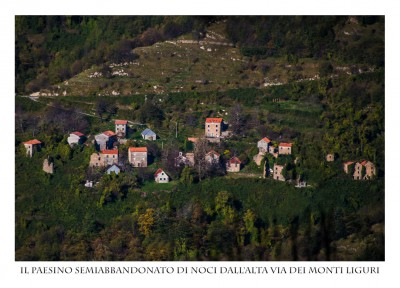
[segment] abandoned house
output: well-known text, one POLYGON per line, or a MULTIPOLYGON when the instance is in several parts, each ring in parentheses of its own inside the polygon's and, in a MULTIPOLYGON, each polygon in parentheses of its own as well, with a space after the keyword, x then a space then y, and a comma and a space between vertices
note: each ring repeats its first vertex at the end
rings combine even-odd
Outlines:
POLYGON ((127 135, 128 128, 127 125, 128 121, 126 120, 115 120, 115 132, 118 138, 125 138, 127 135))
POLYGON ((271 140, 266 137, 264 137, 264 138, 257 142, 257 146, 259 150, 259 153, 264 153, 269 152, 269 147, 271 144, 271 140))
POLYGON ((335 158, 334 154, 327 154, 326 157, 326 161, 329 162, 333 162, 335 158))
POLYGON ((236 157, 232 157, 227 163, 227 172, 239 172, 241 167, 241 161, 236 157))
POLYGON ((205 159, 206 163, 211 164, 215 164, 219 162, 220 154, 216 152, 213 150, 212 150, 205 155, 205 159))
POLYGON ((128 152, 128 159, 130 164, 134 167, 147 167, 147 147, 129 147, 128 152))
POLYGON ((194 165, 194 153, 189 153, 189 152, 184 155, 183 154, 182 152, 179 152, 179 155, 175 158, 175 162, 174 162, 176 167, 182 166, 186 166, 193 167, 194 165))
POLYGON ((283 165, 274 164, 273 173, 273 179, 281 181, 285 181, 285 177, 283 176, 282 172, 285 166, 283 165))
POLYGON ((35 151, 39 149, 42 142, 36 139, 33 139, 23 143, 26 149, 26 152, 29 157, 32 157, 35 151))

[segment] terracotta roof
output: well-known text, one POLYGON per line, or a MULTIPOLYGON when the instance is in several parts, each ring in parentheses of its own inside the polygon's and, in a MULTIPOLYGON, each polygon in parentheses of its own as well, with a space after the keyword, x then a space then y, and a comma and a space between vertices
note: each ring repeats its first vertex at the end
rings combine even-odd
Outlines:
POLYGON ((206 123, 221 123, 223 119, 221 118, 206 118, 206 123))
POLYGON ((165 172, 160 168, 155 172, 154 176, 157 177, 157 175, 163 172, 165 172))
POLYGON ((129 152, 147 152, 147 147, 129 147, 129 152))
POLYGON ((236 157, 232 157, 229 161, 230 164, 241 164, 241 161, 236 157))
POLYGON ((192 137, 188 137, 187 139, 189 140, 187 141, 196 142, 198 141, 198 138, 192 137))
POLYGON ((364 160, 360 163, 360 164, 364 166, 370 161, 364 160))
POLYGON ((118 155, 118 150, 116 149, 112 150, 103 150, 101 151, 103 155, 104 154, 114 154, 118 155))
POLYGON ((345 165, 350 165, 354 163, 354 161, 348 161, 343 164, 345 165))
POLYGON ((73 134, 80 137, 84 136, 84 134, 78 131, 74 131, 76 132, 72 132, 69 134, 73 134))
POLYGON ((286 147, 292 147, 292 143, 285 143, 283 142, 279 144, 279 146, 286 147))
POLYGON ((115 120, 115 124, 117 125, 118 124, 125 125, 129 122, 126 120, 115 120))
POLYGON ((209 155, 214 154, 218 157, 221 155, 213 150, 212 150, 205 155, 209 155))
POLYGON ((26 142, 23 142, 23 144, 34 144, 32 145, 37 144, 41 144, 41 141, 40 141, 36 139, 32 139, 34 140, 30 140, 26 142))
POLYGON ((260 140, 262 140, 268 143, 272 141, 266 137, 265 137, 260 140))
POLYGON ((105 132, 101 133, 109 137, 117 135, 112 131, 110 130, 106 130, 108 131, 103 131, 105 132))

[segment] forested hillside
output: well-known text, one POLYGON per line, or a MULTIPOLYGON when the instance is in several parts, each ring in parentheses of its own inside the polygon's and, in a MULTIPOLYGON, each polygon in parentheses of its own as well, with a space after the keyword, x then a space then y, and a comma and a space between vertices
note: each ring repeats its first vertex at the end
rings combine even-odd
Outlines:
POLYGON ((17 17, 16 21, 15 201, 15 257, 17 261, 122 260, 174 261, 183 260, 330 260, 334 261, 385 260, 385 122, 384 17, 163 17, 96 17, 90 16, 52 17, 17 17), (122 173, 106 175, 106 168, 89 167, 90 156, 96 151, 95 134, 115 129, 114 119, 126 119, 129 123, 126 138, 116 144, 122 173), (220 161, 207 169, 199 164, 184 167, 176 165, 175 158, 179 153, 193 152, 198 157, 200 149, 220 154, 220 161), (203 138, 205 131, 205 118, 222 117, 230 134, 216 143, 202 139, 193 144, 188 138, 203 138), (344 161, 373 161, 377 174, 367 180, 356 180, 342 169, 344 161), (283 142, 292 144, 292 155, 264 154, 258 166, 252 158, 259 153, 257 142, 267 136, 275 146, 283 142), (128 160, 128 148, 145 146, 148 151, 148 168, 132 167, 128 160), (43 143, 32 158, 27 157, 23 142, 36 138, 43 143), (73 130, 86 135, 84 143, 70 147, 66 139, 73 130), (268 171, 276 165, 286 165, 282 172, 286 181, 275 181, 268 171), (154 174, 161 167, 171 179, 168 184, 155 183, 154 174), (226 165, 234 155, 241 163, 240 172, 227 172, 226 165), (149 127, 158 134, 155 141, 144 140, 140 132, 149 127), (46 159, 54 164, 54 174, 45 173, 42 168, 46 159), (300 180, 307 184, 302 188, 294 187, 300 180), (326 160, 327 153, 335 156, 333 161, 326 160), (94 183, 93 187, 84 186, 88 180, 94 183), (36 97, 21 96, 35 92, 36 97))

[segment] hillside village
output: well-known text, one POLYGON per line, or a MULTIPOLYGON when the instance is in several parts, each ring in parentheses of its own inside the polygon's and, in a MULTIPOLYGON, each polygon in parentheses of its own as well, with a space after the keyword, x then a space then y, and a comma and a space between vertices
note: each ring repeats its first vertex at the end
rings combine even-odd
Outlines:
MULTIPOLYGON (((93 145, 98 152, 92 154, 88 165, 89 169, 99 169, 107 174, 113 173, 117 175, 124 170, 128 164, 138 169, 148 167, 149 159, 147 146, 139 147, 129 147, 125 160, 120 160, 118 146, 126 141, 126 137, 129 129, 127 120, 114 120, 115 131, 108 130, 94 136, 93 145)), ((259 166, 263 165, 262 177, 282 181, 296 182, 296 187, 301 188, 307 187, 306 179, 302 179, 300 174, 296 179, 287 179, 287 168, 288 162, 282 163, 277 161, 288 156, 295 157, 293 150, 293 143, 282 142, 275 144, 269 138, 265 137, 256 142, 259 153, 253 157, 253 161, 259 166), (274 158, 268 159, 266 155, 270 155, 274 158)), ((197 162, 204 162, 206 170, 221 168, 227 172, 232 173, 240 172, 243 165, 239 158, 234 155, 228 159, 223 159, 220 154, 212 149, 204 151, 203 154, 188 152, 184 156, 181 151, 174 159, 175 166, 182 166, 195 167, 197 162), (203 159, 196 159, 195 154, 203 159)), ((229 137, 233 133, 225 133, 229 125, 223 122, 223 118, 205 118, 204 135, 196 135, 199 137, 189 137, 188 141, 193 142, 196 151, 196 142, 203 141, 214 143, 218 143, 229 137)), ((349 161, 343 163, 343 169, 346 174, 350 174, 354 180, 370 180, 376 176, 376 168, 372 162, 364 160, 359 162, 349 161)), ((86 136, 78 130, 70 133, 67 141, 70 146, 85 144, 86 136)), ((43 143, 36 139, 23 142, 27 156, 32 157, 35 151, 41 148, 43 143)), ((168 183, 171 179, 162 167, 156 167, 157 170, 154 175, 154 182, 159 183, 168 183)), ((147 127, 140 133, 145 141, 157 141, 157 134, 147 127)), ((43 172, 54 174, 54 168, 46 157, 43 164, 43 172)), ((334 154, 326 154, 326 163, 335 161, 334 154)), ((93 187, 93 179, 87 179, 85 187, 93 187)), ((291 170, 296 165, 298 157, 291 163, 291 170)))

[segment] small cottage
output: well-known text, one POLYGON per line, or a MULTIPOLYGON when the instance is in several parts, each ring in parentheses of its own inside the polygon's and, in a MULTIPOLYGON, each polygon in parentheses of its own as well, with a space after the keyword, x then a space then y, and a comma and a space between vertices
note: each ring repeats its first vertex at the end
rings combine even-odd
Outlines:
POLYGON ((206 118, 205 125, 205 136, 211 138, 218 138, 221 136, 221 132, 223 119, 221 118, 206 118))
POLYGON ((157 137, 155 131, 154 133, 151 129, 147 128, 141 133, 141 134, 144 140, 149 140, 151 141, 156 140, 157 137))
POLYGON ((128 160, 130 164, 134 167, 147 167, 147 147, 129 147, 128 152, 128 160))
POLYGON ((280 143, 278 147, 278 151, 279 155, 291 155, 292 151, 292 143, 287 143, 281 142, 283 143, 280 143))
POLYGON ((209 164, 215 164, 219 162, 220 154, 216 152, 213 150, 212 150, 206 154, 205 157, 205 161, 209 164))
POLYGON ((155 182, 160 183, 168 183, 169 181, 169 176, 160 168, 159 168, 154 175, 155 179, 155 182))
POLYGON ((127 125, 128 121, 126 120, 115 120, 115 134, 120 138, 125 138, 127 136, 127 132, 128 128, 127 125))
POLYGON ((285 181, 285 179, 283 175, 282 176, 282 172, 285 166, 283 165, 274 164, 273 173, 273 179, 281 181, 285 181))
POLYGON ((264 137, 264 138, 257 142, 257 146, 259 150, 259 153, 265 153, 269 151, 269 147, 271 144, 271 140, 266 137, 264 137))
POLYGON ((119 174, 121 170, 118 165, 114 164, 112 166, 107 169, 106 173, 108 174, 115 173, 117 175, 119 174))
POLYGON ((241 161, 236 157, 232 157, 227 163, 227 172, 239 172, 241 167, 241 161))
POLYGON ((84 134, 78 131, 74 131, 76 132, 71 132, 69 137, 67 139, 68 144, 72 147, 74 145, 78 144, 82 144, 84 140, 84 134))
POLYGON ((42 142, 36 139, 33 139, 23 143, 26 149, 27 156, 32 157, 34 153, 34 151, 38 149, 42 143, 42 142))

